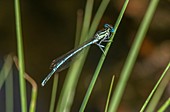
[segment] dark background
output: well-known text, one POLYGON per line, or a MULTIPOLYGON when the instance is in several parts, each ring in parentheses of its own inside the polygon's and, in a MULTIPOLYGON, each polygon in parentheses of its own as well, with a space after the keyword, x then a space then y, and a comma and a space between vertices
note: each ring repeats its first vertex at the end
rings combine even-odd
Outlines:
MULTIPOLYGON (((38 92, 37 111, 45 112, 48 111, 49 107, 52 84, 52 79, 45 87, 41 87, 41 82, 49 71, 49 65, 53 59, 71 50, 74 46, 77 10, 81 9, 84 10, 86 2, 85 0, 21 0, 21 16, 22 21, 25 62, 26 72, 38 83, 38 92)), ((170 6, 170 0, 161 0, 159 4, 150 27, 140 51, 139 55, 128 84, 123 99, 119 108, 120 112, 127 111, 125 112, 137 111, 140 109, 154 85, 160 76, 170 59, 170 6)), ((138 28, 150 1, 148 0, 130 0, 128 7, 116 34, 115 38, 107 57, 89 102, 86 108, 86 111, 95 112, 103 112, 106 101, 108 90, 112 75, 116 75, 116 80, 117 82, 121 70, 138 28)), ((0 0, 0 56, 1 60, 9 53, 13 53, 17 55, 17 47, 15 29, 14 2, 11 0, 0 0)), ((72 109, 75 112, 79 109, 87 88, 95 69, 101 55, 101 51, 96 46, 92 46, 91 48, 81 76, 78 85, 75 98, 72 109)), ((99 25, 98 30, 102 28, 104 23, 108 23, 114 25, 123 3, 123 0, 119 1, 115 1, 111 0, 111 1, 99 25)), ((14 75, 15 105, 15 111, 19 112, 20 110, 19 106, 20 102, 19 93, 18 76, 18 72, 14 65, 14 75)), ((57 95, 57 99, 58 99, 60 92, 67 70, 60 72, 61 75, 59 81, 59 89, 57 95)), ((0 110, 4 111, 4 96, 3 88, 0 92, 0 101, 2 105, 0 105, 0 110)), ((169 88, 168 86, 159 105, 161 105, 168 98, 169 88)), ((93 17, 101 1, 99 0, 95 0, 93 12, 93 17)), ((29 103, 31 88, 30 84, 27 84, 28 106, 29 103)))

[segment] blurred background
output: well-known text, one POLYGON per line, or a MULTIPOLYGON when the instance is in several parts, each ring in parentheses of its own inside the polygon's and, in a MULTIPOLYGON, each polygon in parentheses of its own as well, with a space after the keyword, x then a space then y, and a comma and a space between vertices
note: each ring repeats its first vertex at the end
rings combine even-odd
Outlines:
MULTIPOLYGON (((50 80, 45 87, 41 87, 41 82, 46 75, 50 72, 49 67, 52 60, 74 48, 76 26, 77 16, 77 12, 82 13, 82 17, 85 8, 86 0, 36 0, 21 0, 21 10, 23 34, 23 38, 25 58, 25 71, 38 83, 38 91, 37 112, 47 112, 49 108, 52 85, 53 80, 50 80)), ((149 29, 142 46, 137 60, 127 86, 126 90, 119 108, 119 112, 127 112, 138 111, 141 107, 168 63, 170 59, 170 0, 161 0, 158 6, 149 29)), ((139 26, 149 4, 150 0, 130 0, 128 7, 121 23, 118 29, 111 47, 106 59, 92 95, 86 109, 87 112, 102 112, 104 109, 111 80, 112 75, 115 75, 115 85, 119 77, 120 72, 122 68, 139 26)), ((8 0, 1 0, 0 3, 0 69, 2 66, 4 57, 10 53, 17 55, 17 48, 15 28, 14 1, 8 0)), ((75 99, 72 108, 72 112, 78 111, 89 83, 102 53, 96 46, 92 46, 90 50, 77 87, 75 99)), ((114 25, 124 1, 125 0, 117 0, 115 1, 111 0, 97 30, 102 29, 104 24, 107 23, 114 25)), ((15 66, 13 66, 14 70, 14 74, 15 112, 21 111, 20 108, 19 87, 18 78, 18 72, 15 66)), ((59 82, 59 88, 57 92, 57 100, 59 96, 67 70, 65 70, 60 73, 59 82)), ((4 88, 2 88, 0 92, 0 111, 3 112, 5 107, 4 100, 4 88)), ((170 86, 168 86, 159 104, 159 107, 169 97, 170 91, 170 86)), ((93 11, 93 17, 101 1, 101 0, 95 0, 93 11)), ((28 101, 29 103, 31 89, 31 85, 27 83, 27 91, 28 101)))

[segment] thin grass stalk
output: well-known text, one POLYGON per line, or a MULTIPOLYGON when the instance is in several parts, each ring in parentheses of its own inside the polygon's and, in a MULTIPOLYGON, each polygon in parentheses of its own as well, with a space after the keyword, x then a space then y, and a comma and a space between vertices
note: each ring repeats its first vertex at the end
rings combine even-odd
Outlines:
POLYGON ((25 75, 26 79, 27 81, 28 79, 28 81, 32 86, 31 98, 30 105, 29 112, 35 112, 36 110, 36 104, 37 98, 38 88, 36 82, 27 74, 25 75))
MULTIPOLYGON (((67 74, 63 87, 61 91, 61 96, 60 94, 59 100, 57 106, 56 112, 70 111, 71 105, 72 105, 75 93, 75 89, 79 78, 79 75, 81 71, 83 64, 80 63, 82 59, 81 60, 82 56, 81 56, 77 58, 76 57, 76 61, 74 61, 73 65, 72 63, 67 74), (80 71, 77 71, 78 70, 80 71)), ((84 40, 85 42, 85 36, 88 31, 90 23, 92 12, 93 4, 93 0, 87 0, 84 19, 81 35, 80 42, 81 44, 84 40)))
MULTIPOLYGON (((80 112, 83 112, 86 106, 88 101, 93 89, 98 76, 102 66, 104 62, 104 60, 106 56, 103 54, 101 57, 97 67, 94 74, 91 82, 89 86, 85 96, 82 104, 80 108, 80 112)), ((120 13, 118 18, 114 27, 115 28, 114 31, 113 35, 110 39, 110 41, 113 41, 114 36, 119 25, 125 11, 126 7, 128 3, 128 0, 124 3, 124 4, 122 9, 120 13)), ((108 43, 106 46, 105 51, 104 51, 107 56, 107 53, 110 47, 111 43, 108 43)))
POLYGON ((30 76, 30 74, 29 76, 26 72, 25 75, 26 76, 24 76, 27 81, 32 85, 32 89, 31 96, 30 105, 29 112, 35 112, 36 110, 36 105, 37 97, 38 89, 37 84, 30 76))
POLYGON ((81 31, 83 22, 83 10, 81 9, 80 8, 77 12, 77 17, 76 30, 76 35, 75 42, 75 46, 76 48, 79 44, 81 35, 81 31))
POLYGON ((54 112, 55 103, 57 91, 58 83, 58 79, 59 75, 60 74, 56 73, 54 75, 53 85, 51 98, 50 107, 50 108, 49 112, 54 112))
MULTIPOLYGON (((89 48, 86 49, 81 52, 83 53, 80 53, 78 58, 76 58, 76 60, 72 65, 70 68, 65 81, 69 86, 66 86, 69 88, 66 88, 70 91, 64 92, 64 93, 68 95, 65 95, 65 99, 69 99, 70 95, 72 98, 73 99, 74 97, 75 87, 76 87, 79 76, 86 58, 89 48), (78 69, 77 67, 78 65, 78 69)), ((103 9, 104 11, 99 12, 99 11, 96 12, 100 14, 96 15, 100 17, 95 17, 97 22, 98 22, 98 23, 94 24, 93 25, 94 21, 93 19, 92 24, 92 25, 89 32, 91 32, 89 36, 89 34, 84 36, 89 39, 90 37, 91 39, 94 33, 95 33, 96 29, 93 29, 91 28, 95 28, 95 25, 97 29, 97 27, 101 18, 103 14, 102 12, 106 11, 105 10, 106 9, 103 9)), ((102 2, 100 5, 108 5, 107 1, 109 0, 104 0, 105 2, 106 3, 102 2)), ((85 37, 80 36, 82 37, 81 38, 80 42, 81 44, 84 40, 81 39, 85 37)), ((86 15, 87 14, 89 14, 89 12, 86 13, 86 10, 85 12, 85 17, 86 15)), ((68 100, 68 101, 72 101, 72 100, 68 100)), ((84 21, 86 21, 85 18, 84 21)), ((63 94, 63 92, 60 93, 63 94)), ((102 6, 98 6, 100 7, 102 6)), ((104 6, 106 7, 108 6, 104 6)))
POLYGON ((108 108, 110 100, 110 98, 113 86, 115 75, 113 75, 112 78, 109 91, 106 103, 105 110, 104 112, 108 112, 108 108))
POLYGON ((36 107, 37 95, 37 89, 34 89, 33 87, 31 95, 31 100, 30 105, 29 112, 35 112, 36 111, 36 107))
POLYGON ((102 0, 102 1, 95 15, 90 28, 89 31, 87 38, 88 39, 93 37, 91 36, 93 36, 95 32, 102 17, 110 1, 111 0, 102 0))
POLYGON ((0 72, 0 91, 5 81, 8 76, 10 71, 12 68, 12 66, 13 64, 11 55, 7 55, 7 57, 6 57, 2 68, 0 72))
POLYGON ((8 76, 5 83, 5 92, 6 106, 6 112, 13 112, 14 108, 13 99, 14 98, 13 95, 13 75, 12 68, 11 68, 8 76))
POLYGON ((22 39, 22 31, 20 13, 20 4, 19 0, 15 0, 15 16, 16 30, 17 42, 17 46, 19 61, 19 68, 20 68, 19 72, 20 92, 21 104, 21 108, 22 112, 27 112, 27 101, 26 90, 26 86, 24 76, 25 67, 24 60, 23 44, 22 39))
POLYGON ((83 43, 87 38, 86 37, 86 36, 88 33, 90 25, 92 14, 93 7, 94 1, 95 0, 87 0, 87 4, 86 5, 84 18, 83 23, 82 29, 81 36, 79 44, 83 43))
POLYGON ((168 99, 161 107, 158 111, 159 112, 165 112, 165 111, 170 105, 170 98, 168 98, 168 99))
MULTIPOLYGON (((32 85, 32 89, 31 98, 29 112, 35 112, 36 108, 37 95, 38 91, 37 83, 33 80, 35 79, 33 79, 25 72, 24 74, 24 78, 32 85)), ((13 60, 18 70, 20 70, 17 56, 15 56, 14 55, 13 60)))
POLYGON ((134 65, 139 51, 142 43, 146 34, 146 32, 147 32, 155 11, 159 0, 152 0, 144 17, 143 21, 142 21, 138 31, 135 38, 132 46, 129 53, 123 68, 120 75, 120 78, 116 87, 115 91, 111 100, 110 106, 109 108, 109 112, 115 112, 117 109, 119 105, 123 94, 128 81, 129 77, 134 65))
POLYGON ((152 98, 146 110, 146 112, 153 112, 155 110, 156 106, 158 103, 164 91, 170 80, 170 68, 169 70, 170 66, 170 61, 166 68, 162 74, 160 78, 157 82, 154 88, 151 93, 154 93, 154 95, 152 94, 149 96, 152 97, 152 98))

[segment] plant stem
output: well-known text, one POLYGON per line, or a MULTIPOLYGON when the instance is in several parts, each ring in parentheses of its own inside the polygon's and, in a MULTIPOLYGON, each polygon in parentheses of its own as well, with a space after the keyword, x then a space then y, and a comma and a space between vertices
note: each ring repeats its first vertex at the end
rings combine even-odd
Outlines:
MULTIPOLYGON (((81 107, 80 108, 80 112, 83 112, 86 106, 88 101, 93 89, 98 76, 102 66, 104 62, 106 56, 103 54, 100 59, 97 67, 94 74, 91 82, 89 86, 83 101, 81 107)), ((126 8, 124 8, 128 5, 127 4, 125 1, 124 7, 123 7, 119 16, 114 27, 114 32, 111 38, 110 37, 110 41, 112 41, 116 32, 117 29, 119 25, 124 13, 126 8)), ((106 55, 110 47, 111 43, 108 43, 106 46, 105 50, 104 51, 106 55)))
POLYGON ((51 99, 50 108, 49 112, 54 112, 55 103, 57 90, 58 84, 58 78, 59 74, 57 73, 55 73, 54 76, 53 85, 51 99))
POLYGON ((9 74, 9 73, 12 68, 12 66, 13 64, 11 55, 7 55, 7 57, 6 57, 2 68, 0 72, 0 91, 2 87, 9 74))
POLYGON ((113 74, 111 82, 108 96, 105 108, 105 112, 109 111, 108 110, 109 102, 110 102, 110 98, 113 86, 115 74, 114 76, 113 74))
POLYGON ((15 16, 16 30, 17 42, 17 46, 19 61, 19 69, 20 67, 19 73, 20 89, 21 106, 21 108, 22 112, 27 112, 27 106, 26 91, 26 86, 24 76, 25 67, 24 62, 24 54, 23 50, 22 35, 22 31, 20 15, 20 7, 19 2, 20 4, 19 0, 15 0, 15 16))
MULTIPOLYGON (((82 69, 84 62, 83 64, 82 60, 85 61, 85 59, 83 55, 82 54, 78 54, 80 55, 77 55, 76 59, 73 64, 72 63, 68 71, 63 87, 61 91, 61 96, 60 94, 59 100, 57 105, 57 109, 56 112, 70 111, 71 105, 73 102, 74 97, 75 93, 75 89, 80 75, 80 73, 82 69)), ((79 44, 80 43, 81 43, 85 41, 86 37, 85 37, 87 34, 89 27, 91 19, 92 14, 93 4, 94 0, 87 0, 85 11, 84 20, 82 28, 81 36, 79 44)))
MULTIPOLYGON (((169 70, 170 66, 170 61, 169 63, 159 79, 153 89, 146 101, 144 105, 147 105, 148 102, 150 101, 150 102, 146 110, 146 112, 153 112, 164 91, 166 86, 167 86, 170 80, 170 68, 169 70), (152 100, 151 98, 152 96, 152 100)), ((141 109, 144 110, 144 108, 141 109)))
POLYGON ((123 94, 129 78, 131 72, 134 65, 139 51, 142 43, 143 41, 150 24, 157 5, 158 0, 152 0, 146 13, 137 33, 131 49, 130 50, 130 51, 127 58, 121 73, 120 76, 120 78, 116 87, 115 91, 111 100, 109 111, 110 112, 116 112, 117 109, 119 105, 123 94))
POLYGON ((12 68, 11 68, 8 76, 5 83, 5 90, 6 96, 5 94, 6 98, 6 112, 13 112, 14 108, 13 101, 13 75, 12 68))
POLYGON ((170 98, 168 98, 168 99, 161 107, 158 111, 159 112, 165 112, 166 109, 169 105, 170 107, 170 98))

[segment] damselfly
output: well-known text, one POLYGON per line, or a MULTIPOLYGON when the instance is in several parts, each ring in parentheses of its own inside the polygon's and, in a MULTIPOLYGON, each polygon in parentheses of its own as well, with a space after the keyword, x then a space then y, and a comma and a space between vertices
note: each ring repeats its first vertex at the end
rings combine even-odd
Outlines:
POLYGON ((85 42, 80 46, 79 47, 72 50, 58 58, 52 61, 51 66, 50 64, 50 69, 52 69, 52 70, 46 77, 42 82, 41 84, 43 87, 46 83, 51 77, 55 72, 59 72, 65 69, 66 67, 67 69, 67 64, 66 64, 73 56, 88 46, 93 45, 91 44, 96 44, 101 50, 104 54, 104 50, 103 49, 105 46, 100 43, 105 42, 110 42, 109 40, 112 35, 114 31, 114 29, 111 25, 107 24, 105 24, 104 27, 105 28, 101 30, 96 33, 93 38, 90 39, 85 42))

